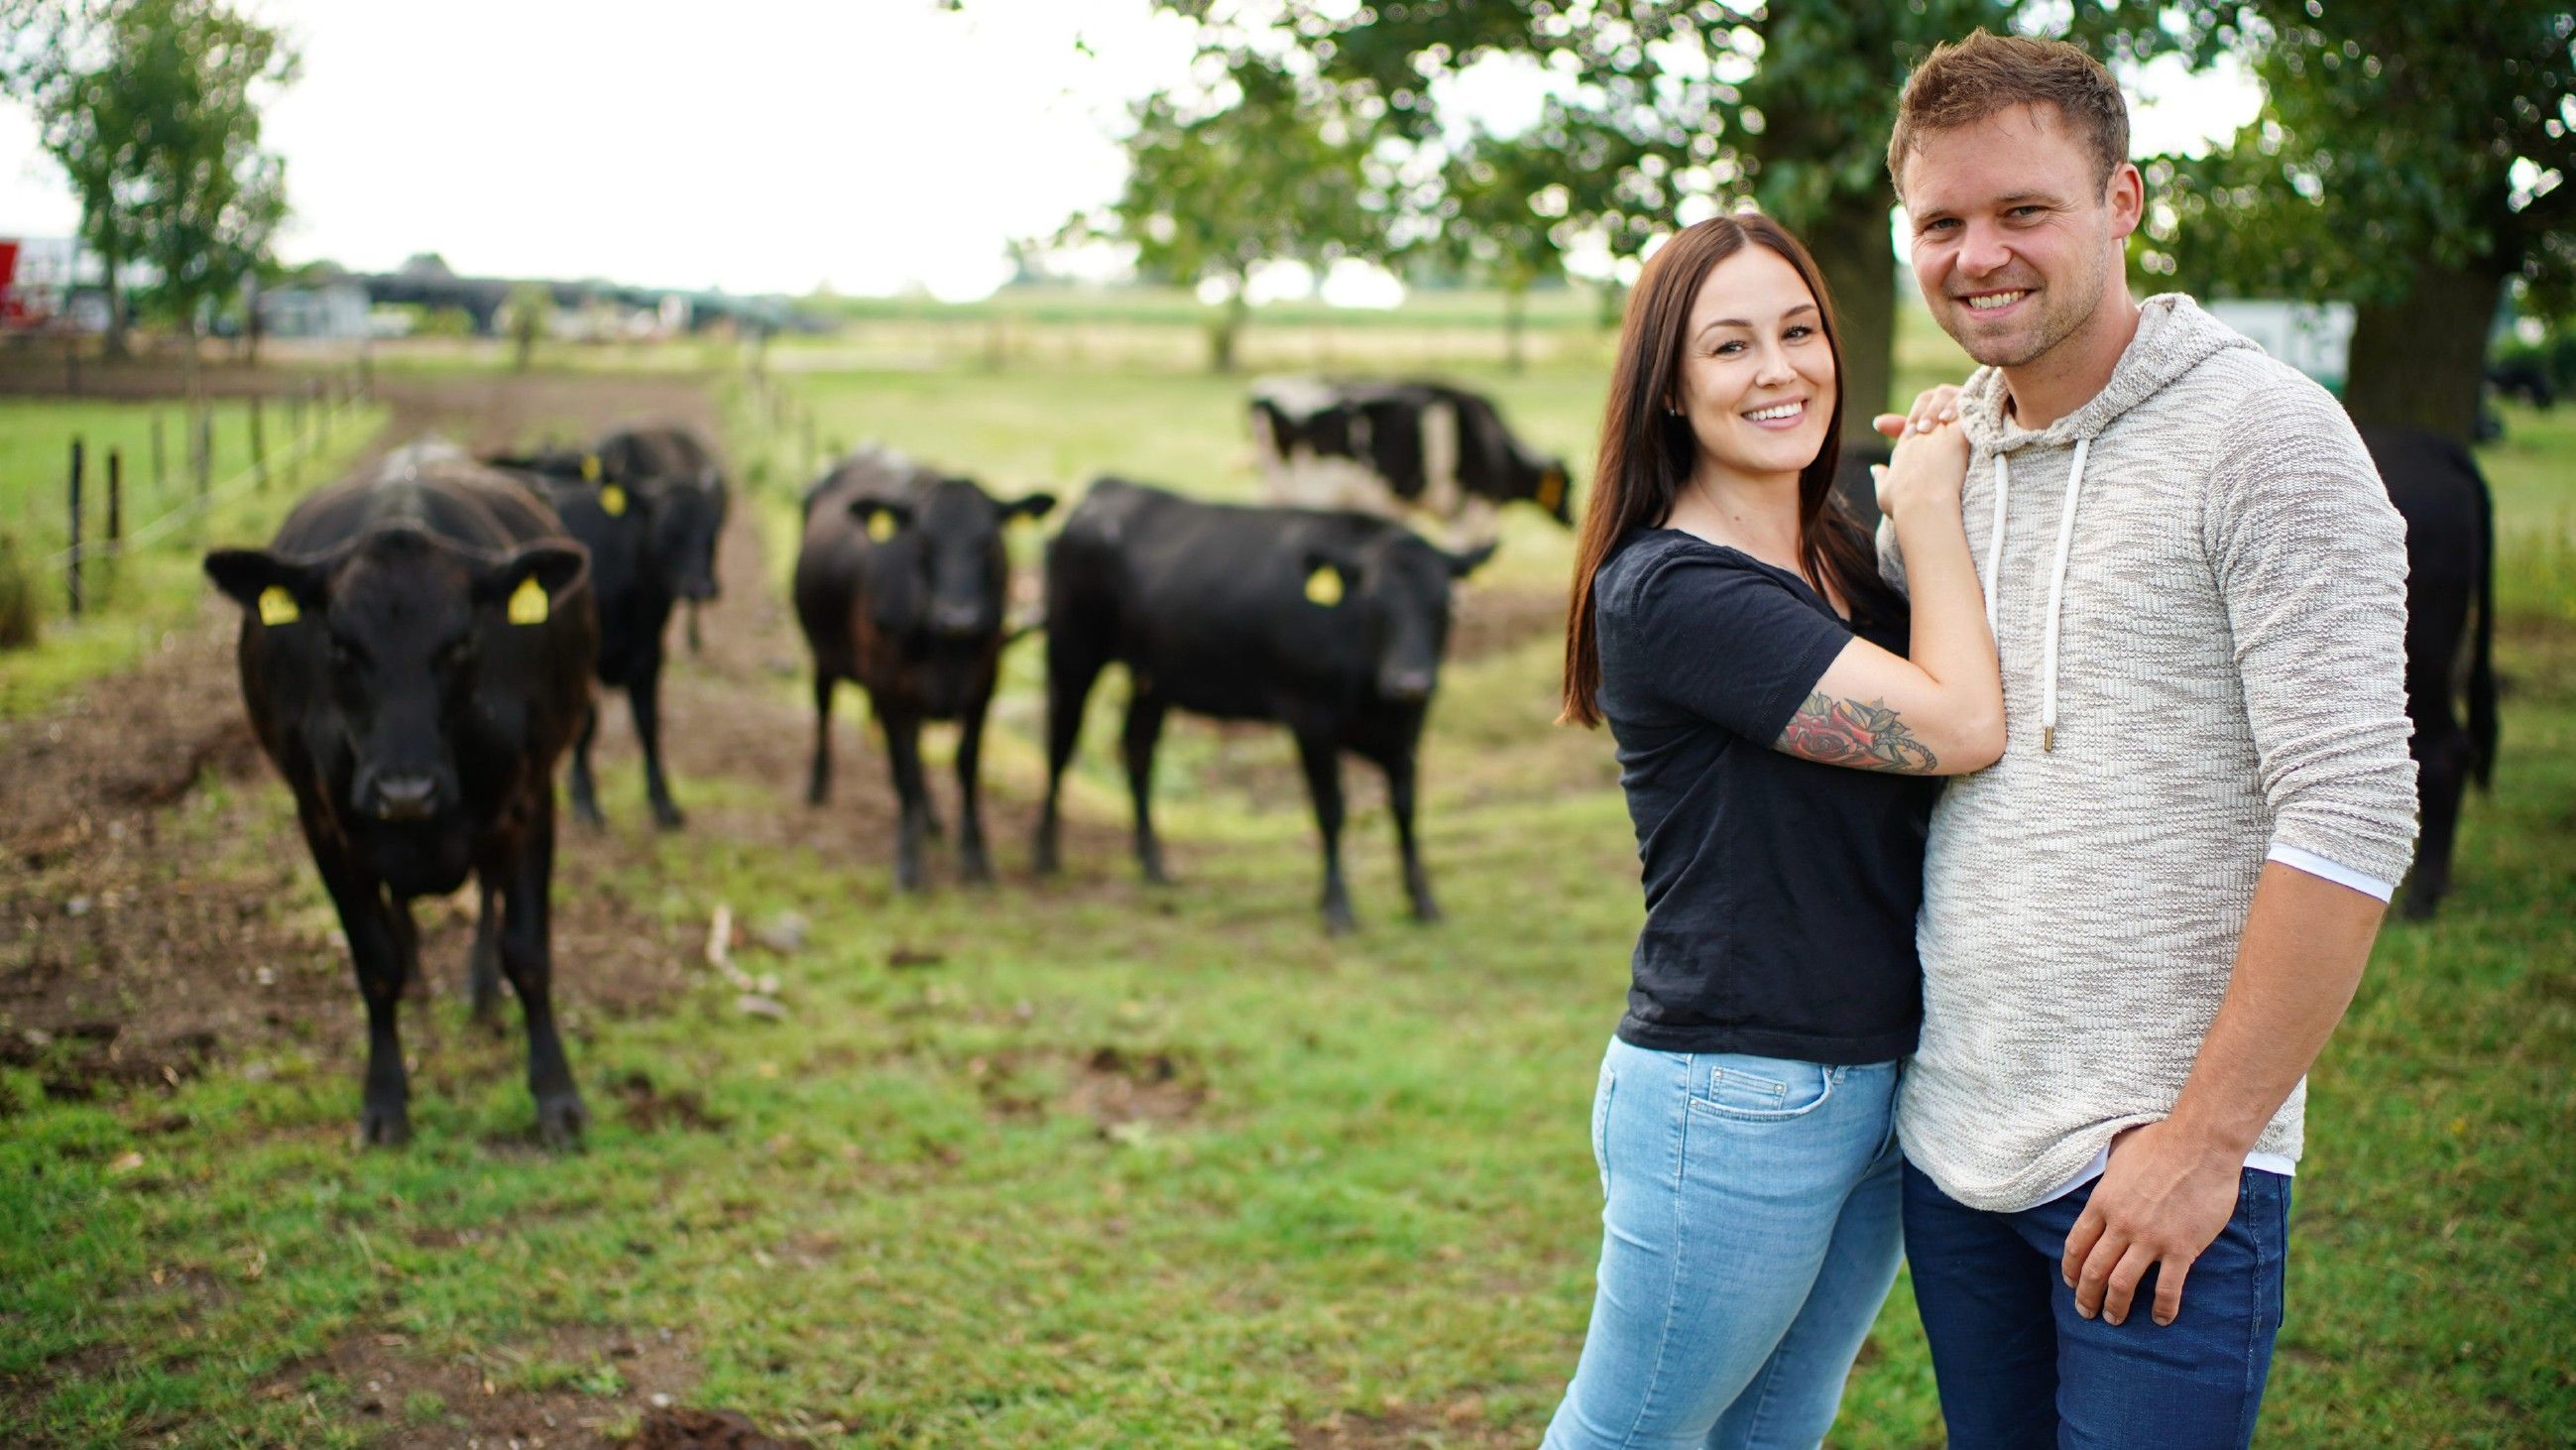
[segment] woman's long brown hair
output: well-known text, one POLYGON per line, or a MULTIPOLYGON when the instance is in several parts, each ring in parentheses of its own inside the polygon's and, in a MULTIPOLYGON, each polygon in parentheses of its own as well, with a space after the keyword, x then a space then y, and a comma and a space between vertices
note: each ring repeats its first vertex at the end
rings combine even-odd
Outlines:
POLYGON ((1749 245, 1761 245, 1783 257, 1801 277, 1817 301, 1837 384, 1823 447, 1799 476, 1798 562, 1802 575, 1822 594, 1838 594, 1857 611, 1882 590, 1867 543, 1832 500, 1845 402, 1841 351, 1833 304, 1813 260, 1802 245, 1775 221, 1756 213, 1743 213, 1706 220, 1681 231, 1650 258, 1628 303, 1606 409, 1592 487, 1578 541, 1569 608, 1561 722, 1599 726, 1600 665, 1593 616, 1595 573, 1619 542, 1636 529, 1658 526, 1668 517, 1693 471, 1698 444, 1687 418, 1667 411, 1678 394, 1681 359, 1692 303, 1714 268, 1749 245))

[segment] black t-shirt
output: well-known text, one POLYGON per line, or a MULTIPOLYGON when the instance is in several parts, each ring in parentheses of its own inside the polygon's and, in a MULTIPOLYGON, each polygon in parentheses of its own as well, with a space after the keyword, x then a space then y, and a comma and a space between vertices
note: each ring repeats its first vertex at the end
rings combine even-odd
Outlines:
MULTIPOLYGON (((1839 1065, 1889 1061, 1913 1050, 1922 1010, 1914 922, 1921 898, 1924 836, 1938 781, 1808 762, 1770 747, 1854 632, 1800 576, 1674 529, 1633 532, 1597 571, 1593 601, 1602 679, 1597 701, 1613 732, 1640 853, 1647 918, 1633 953, 1629 1004, 1617 1035, 1642 1048, 1687 1052, 1743 1052, 1839 1065)), ((1906 650, 1908 623, 1900 600, 1870 599, 1857 633, 1894 653, 1906 650)))

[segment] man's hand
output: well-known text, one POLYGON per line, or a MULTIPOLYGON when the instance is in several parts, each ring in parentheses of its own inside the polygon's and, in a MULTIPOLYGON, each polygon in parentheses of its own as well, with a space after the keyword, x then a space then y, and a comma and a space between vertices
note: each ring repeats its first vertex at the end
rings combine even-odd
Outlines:
POLYGON ((1873 429, 1892 439, 1898 439, 1909 433, 1929 433, 1936 424, 1956 421, 1959 386, 1943 383, 1920 393, 1906 414, 1878 414, 1873 420, 1873 429))
POLYGON ((2098 1312, 2112 1325, 2124 1323, 2137 1285, 2151 1267, 2159 1272, 2152 1313, 2155 1324, 2168 1325, 2176 1318, 2188 1269, 2231 1220, 2239 1200, 2245 1152, 2191 1137, 2168 1121, 2130 1129, 2114 1141, 2106 1170, 2069 1235, 2061 1265, 2063 1278, 2074 1289, 2077 1312, 2089 1320, 2098 1312))

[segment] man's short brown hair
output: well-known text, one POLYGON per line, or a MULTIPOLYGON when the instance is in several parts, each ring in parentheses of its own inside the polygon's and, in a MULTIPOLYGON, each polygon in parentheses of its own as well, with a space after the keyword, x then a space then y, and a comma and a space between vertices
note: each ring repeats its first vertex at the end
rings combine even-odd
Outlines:
POLYGON ((1939 44, 1914 70, 1903 91, 1886 158, 1891 179, 1902 200, 1902 169, 1923 134, 1968 125, 2015 106, 2033 102, 2055 106, 2066 124, 2092 148, 2096 162, 2096 186, 2103 186, 2128 158, 2129 132, 2125 99, 2107 68, 2077 46, 2063 41, 1991 33, 1981 28, 1959 42, 1939 44))

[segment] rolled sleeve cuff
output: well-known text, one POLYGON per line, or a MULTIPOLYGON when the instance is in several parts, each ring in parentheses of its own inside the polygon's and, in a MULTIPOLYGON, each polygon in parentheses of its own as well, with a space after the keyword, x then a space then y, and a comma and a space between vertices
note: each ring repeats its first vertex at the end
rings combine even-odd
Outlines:
POLYGON ((2275 841, 2267 852, 2267 859, 2387 902, 2393 900, 2394 884, 2340 864, 2316 853, 2275 841))

